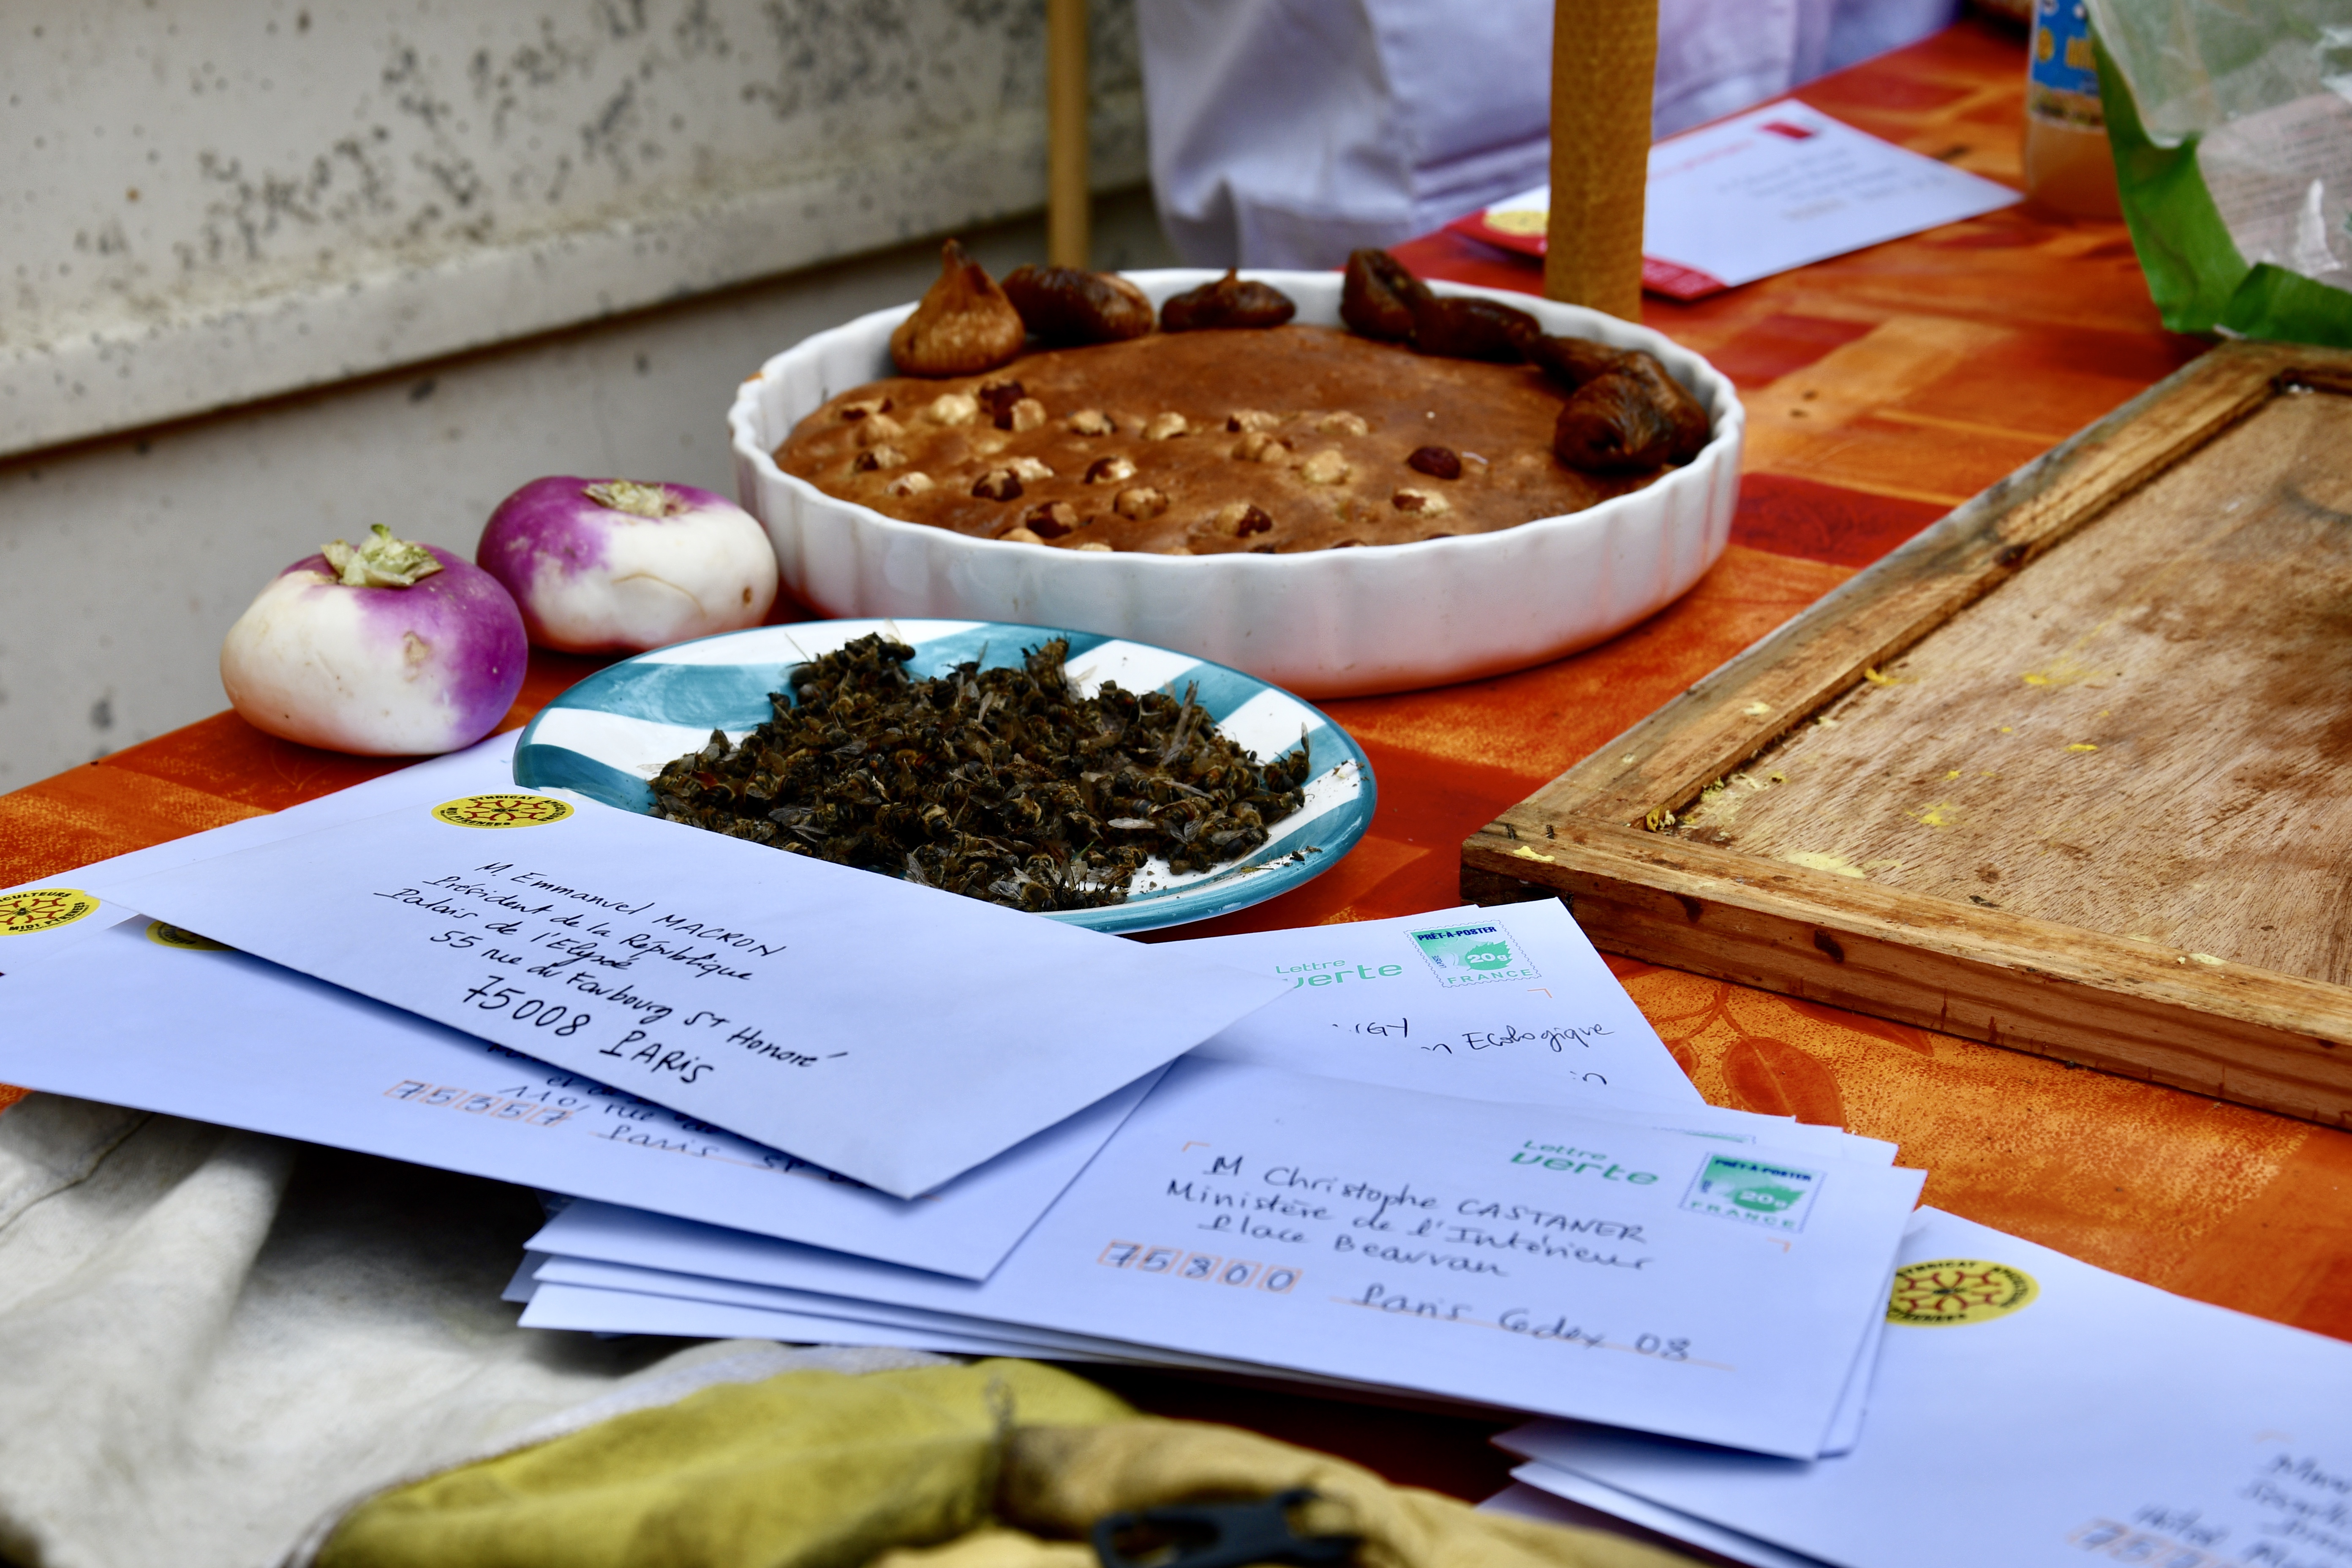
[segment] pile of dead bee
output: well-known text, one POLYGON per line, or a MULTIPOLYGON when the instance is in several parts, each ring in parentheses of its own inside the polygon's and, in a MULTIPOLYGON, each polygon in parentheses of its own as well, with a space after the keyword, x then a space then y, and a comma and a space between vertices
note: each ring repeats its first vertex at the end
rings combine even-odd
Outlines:
POLYGON ((1156 855, 1175 872, 1202 871, 1248 854, 1268 841, 1267 826, 1299 809, 1309 763, 1305 745, 1264 763, 1221 734, 1192 694, 1130 693, 1109 682, 1083 698, 1067 682, 1062 639, 1024 652, 1023 667, 983 668, 971 661, 937 679, 912 679, 904 668, 914 649, 873 634, 793 669, 792 702, 772 696, 772 717, 732 746, 719 731, 707 746, 668 763, 652 782, 656 816, 1037 912, 1121 903, 1136 872, 1156 855))

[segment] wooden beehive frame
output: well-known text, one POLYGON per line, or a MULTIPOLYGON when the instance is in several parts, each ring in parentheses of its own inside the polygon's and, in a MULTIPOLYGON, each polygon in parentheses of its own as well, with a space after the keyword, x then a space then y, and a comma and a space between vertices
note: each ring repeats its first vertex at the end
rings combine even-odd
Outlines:
POLYGON ((1463 845, 1463 892, 1482 904, 1562 895, 1597 946, 1629 956, 2337 1125, 2352 1125, 2352 987, 2231 963, 2217 966, 2143 941, 1871 883, 1650 830, 1855 686, 2118 501, 2278 397, 2301 389, 2352 395, 2352 353, 2235 342, 2219 348, 1965 505, 1480 831, 1463 845))

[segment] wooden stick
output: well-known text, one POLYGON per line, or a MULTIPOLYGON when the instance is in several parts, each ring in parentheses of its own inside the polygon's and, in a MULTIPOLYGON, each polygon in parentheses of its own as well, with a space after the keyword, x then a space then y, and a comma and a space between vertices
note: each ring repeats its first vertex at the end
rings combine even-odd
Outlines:
POLYGON ((1550 175, 1545 278, 1546 297, 1640 320, 1642 243, 1657 38, 1657 0, 1555 0, 1550 175))
POLYGON ((1081 268, 1090 266, 1090 215, 1087 0, 1047 0, 1048 198, 1047 256, 1052 264, 1081 268))

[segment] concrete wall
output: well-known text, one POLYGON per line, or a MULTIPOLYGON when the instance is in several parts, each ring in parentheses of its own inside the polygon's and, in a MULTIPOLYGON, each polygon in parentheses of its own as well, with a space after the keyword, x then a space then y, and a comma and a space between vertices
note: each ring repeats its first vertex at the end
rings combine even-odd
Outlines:
MULTIPOLYGON (((469 553, 490 508, 520 482, 548 472, 619 473, 732 490, 723 416, 737 382, 769 354, 845 317, 917 296, 937 272, 936 235, 961 231, 996 271, 1041 256, 1044 164, 1042 0, 0 0, 0 788, 14 787, 219 710, 218 640, 263 583, 285 563, 376 522, 469 553)), ((1129 0, 1094 0, 1094 155, 1098 187, 1097 265, 1153 267, 1171 260, 1144 194, 1141 100, 1129 0)))
MULTIPOLYGON (((0 0, 0 454, 21 452, 435 357, 1034 209, 1044 192, 1043 0, 0 0)), ((1097 0, 1092 16, 1096 168, 1105 189, 1143 178, 1142 112, 1132 13, 1126 0, 1097 0)))

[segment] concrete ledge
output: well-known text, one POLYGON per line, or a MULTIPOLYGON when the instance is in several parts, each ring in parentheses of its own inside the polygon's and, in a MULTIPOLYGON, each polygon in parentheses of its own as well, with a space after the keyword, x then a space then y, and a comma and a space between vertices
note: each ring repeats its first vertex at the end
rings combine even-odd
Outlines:
MULTIPOLYGON (((964 226, 984 225, 1040 207, 1045 196, 1042 116, 1034 127, 1010 127, 986 142, 895 149, 895 166, 802 181, 594 227, 285 291, 166 320, 83 325, 68 337, 0 349, 0 456, 18 455, 368 374, 784 273, 964 226)), ((1129 186, 1144 176, 1139 142, 1129 156, 1098 163, 1098 189, 1129 186)))

